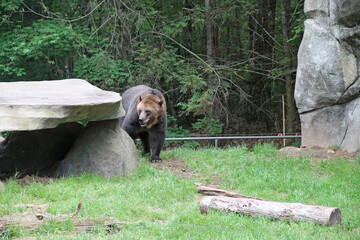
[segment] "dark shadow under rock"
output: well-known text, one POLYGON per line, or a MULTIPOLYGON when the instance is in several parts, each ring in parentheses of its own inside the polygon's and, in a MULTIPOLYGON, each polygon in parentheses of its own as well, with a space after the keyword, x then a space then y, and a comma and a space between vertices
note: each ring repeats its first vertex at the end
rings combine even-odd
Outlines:
POLYGON ((23 175, 32 174, 43 174, 57 162, 63 159, 72 147, 75 141, 82 131, 84 127, 80 124, 75 122, 70 123, 64 123, 55 128, 29 131, 21 131, 11 132, 4 141, 0 142, 0 171, 1 177, 7 177, 16 173, 19 173, 23 175))

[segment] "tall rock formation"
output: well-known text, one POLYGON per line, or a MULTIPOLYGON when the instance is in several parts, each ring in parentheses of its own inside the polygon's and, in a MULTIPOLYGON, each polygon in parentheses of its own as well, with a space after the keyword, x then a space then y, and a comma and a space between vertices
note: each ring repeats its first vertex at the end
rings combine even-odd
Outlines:
POLYGON ((349 152, 354 152, 360 149, 360 50, 360 0, 306 0, 304 10, 307 17, 303 39, 298 54, 298 65, 295 89, 295 99, 300 115, 302 130, 302 145, 309 147, 315 146, 326 147, 336 145, 349 152))

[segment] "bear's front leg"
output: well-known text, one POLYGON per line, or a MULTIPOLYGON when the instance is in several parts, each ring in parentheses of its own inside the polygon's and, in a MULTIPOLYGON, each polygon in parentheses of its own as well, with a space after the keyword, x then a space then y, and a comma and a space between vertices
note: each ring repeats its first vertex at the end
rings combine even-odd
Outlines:
POLYGON ((149 133, 147 132, 143 132, 139 134, 139 137, 143 145, 143 152, 145 155, 149 153, 150 153, 150 148, 149 137, 149 133))
POLYGON ((162 160, 159 155, 160 155, 160 150, 161 152, 165 139, 165 132, 163 131, 159 131, 159 129, 156 131, 151 131, 150 134, 150 141, 152 148, 152 152, 150 161, 153 162, 155 162, 162 161, 162 160))
POLYGON ((157 154, 152 154, 150 160, 150 162, 159 162, 163 160, 159 157, 159 153, 157 154))

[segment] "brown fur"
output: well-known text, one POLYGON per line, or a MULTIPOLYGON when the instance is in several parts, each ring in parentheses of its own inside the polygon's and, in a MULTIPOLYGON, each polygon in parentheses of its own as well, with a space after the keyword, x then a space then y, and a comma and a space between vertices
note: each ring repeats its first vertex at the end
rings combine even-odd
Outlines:
POLYGON ((159 90, 153 89, 143 85, 139 85, 129 89, 124 93, 122 102, 126 115, 120 119, 120 125, 133 139, 140 138, 144 146, 144 153, 152 153, 150 161, 158 161, 162 159, 159 156, 165 140, 167 124, 166 109, 166 103, 164 97, 159 90))
POLYGON ((139 117, 139 119, 143 119, 146 123, 145 127, 150 129, 150 128, 158 122, 160 116, 162 116, 164 111, 165 111, 164 106, 163 104, 164 100, 153 94, 144 97, 140 96, 143 94, 139 94, 139 102, 137 106, 137 113, 139 117))

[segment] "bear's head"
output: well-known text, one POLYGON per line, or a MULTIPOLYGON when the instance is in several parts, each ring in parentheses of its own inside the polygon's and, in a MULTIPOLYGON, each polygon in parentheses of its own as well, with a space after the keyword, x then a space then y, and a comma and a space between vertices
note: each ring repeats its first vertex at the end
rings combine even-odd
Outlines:
POLYGON ((164 109, 164 100, 163 95, 160 99, 156 94, 151 94, 143 96, 141 93, 139 96, 139 102, 137 105, 137 107, 138 121, 141 127, 151 128, 154 125, 158 122, 159 118, 163 115, 164 109))

